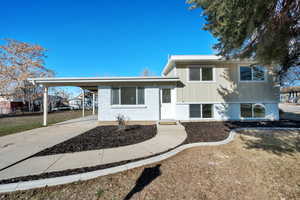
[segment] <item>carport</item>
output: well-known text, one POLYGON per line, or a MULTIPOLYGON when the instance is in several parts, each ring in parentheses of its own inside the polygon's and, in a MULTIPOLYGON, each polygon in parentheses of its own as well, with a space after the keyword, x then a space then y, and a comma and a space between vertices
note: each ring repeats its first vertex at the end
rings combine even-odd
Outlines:
MULTIPOLYGON (((160 89, 171 86, 174 88, 176 85, 181 83, 179 78, 177 77, 148 76, 150 77, 93 77, 85 78, 81 77, 59 78, 32 78, 28 79, 32 84, 37 85, 42 85, 44 89, 43 96, 43 105, 48 105, 48 88, 51 87, 70 86, 74 86, 79 87, 83 89, 83 97, 85 96, 84 91, 87 90, 91 91, 93 94, 92 106, 93 108, 93 114, 95 114, 95 97, 97 92, 98 98, 102 99, 99 95, 105 94, 109 94, 103 101, 106 102, 106 105, 110 104, 110 90, 106 89, 116 86, 133 86, 138 87, 142 85, 147 85, 155 88, 155 92, 153 93, 149 89, 149 95, 147 95, 155 105, 153 109, 159 116, 160 112, 160 89)), ((47 127, 48 106, 43 106, 43 125, 47 127)), ((137 113, 143 113, 138 109, 141 105, 135 105, 137 113)), ((84 97, 83 99, 83 104, 82 115, 85 116, 84 109, 84 97)), ((99 119, 99 105, 98 107, 98 121, 99 119)), ((149 106, 148 110, 152 111, 149 106)), ((170 110, 166 110, 166 112, 170 112, 170 110)), ((98 100, 98 104, 99 102, 102 100, 98 100)), ((146 107, 143 104, 142 107, 146 107)), ((157 115, 157 121, 159 118, 157 115)))
POLYGON ((43 117, 43 125, 47 127, 48 106, 44 106, 49 104, 48 103, 48 93, 49 87, 73 86, 80 87, 82 90, 82 115, 84 118, 85 114, 85 91, 87 90, 91 92, 92 94, 92 114, 95 115, 96 113, 95 109, 95 105, 97 89, 98 78, 30 78, 29 81, 35 85, 42 85, 43 87, 43 117))

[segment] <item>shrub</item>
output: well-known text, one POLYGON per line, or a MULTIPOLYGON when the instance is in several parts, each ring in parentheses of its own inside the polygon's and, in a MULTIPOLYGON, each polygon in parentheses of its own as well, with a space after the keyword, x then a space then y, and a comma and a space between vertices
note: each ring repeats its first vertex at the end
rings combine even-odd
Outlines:
POLYGON ((124 115, 120 114, 119 113, 116 117, 116 122, 117 120, 119 130, 124 130, 126 127, 126 117, 124 115))

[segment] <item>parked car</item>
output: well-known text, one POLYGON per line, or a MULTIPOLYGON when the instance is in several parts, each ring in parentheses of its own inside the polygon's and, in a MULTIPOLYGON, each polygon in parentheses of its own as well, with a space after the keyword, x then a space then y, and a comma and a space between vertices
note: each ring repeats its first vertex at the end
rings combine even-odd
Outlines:
POLYGON ((65 110, 71 110, 71 107, 67 106, 63 107, 57 107, 52 109, 52 111, 56 111, 65 110))

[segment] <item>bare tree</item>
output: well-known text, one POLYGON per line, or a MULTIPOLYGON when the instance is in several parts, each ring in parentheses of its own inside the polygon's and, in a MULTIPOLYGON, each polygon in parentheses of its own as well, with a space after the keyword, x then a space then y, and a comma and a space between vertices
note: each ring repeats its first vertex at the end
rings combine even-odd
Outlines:
POLYGON ((35 44, 30 44, 12 39, 4 39, 5 43, 4 45, 0 45, 0 93, 13 93, 17 98, 22 98, 24 103, 27 102, 30 112, 32 109, 32 104, 33 99, 37 97, 37 92, 40 92, 40 88, 35 88, 32 84, 27 81, 28 78, 53 76, 54 72, 48 69, 44 66, 44 60, 46 57, 45 53, 46 51, 42 46, 35 44))
POLYGON ((144 68, 141 74, 143 76, 150 76, 150 72, 148 68, 144 68))

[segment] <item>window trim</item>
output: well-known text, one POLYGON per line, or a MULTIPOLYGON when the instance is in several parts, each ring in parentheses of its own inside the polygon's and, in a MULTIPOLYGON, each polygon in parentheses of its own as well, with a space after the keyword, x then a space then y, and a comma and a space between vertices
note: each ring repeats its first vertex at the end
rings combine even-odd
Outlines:
POLYGON ((110 105, 114 107, 130 106, 134 107, 141 106, 139 107, 144 107, 146 105, 145 100, 145 87, 135 86, 123 86, 121 87, 111 87, 110 90, 111 100, 110 105), (121 97, 122 91, 121 93, 121 88, 135 88, 136 92, 136 103, 134 104, 121 104, 121 97), (138 104, 138 88, 144 88, 144 103, 142 104, 138 104), (112 103, 113 95, 112 97, 113 93, 113 89, 118 89, 119 97, 119 104, 114 104, 112 103))
POLYGON ((187 66, 186 70, 187 76, 186 75, 187 79, 187 82, 190 83, 212 83, 216 82, 216 69, 215 65, 191 65, 187 66), (211 81, 203 81, 202 78, 202 68, 212 68, 212 72, 213 78, 211 81), (200 68, 200 80, 190 80, 190 68, 200 68))
POLYGON ((261 66, 264 67, 265 71, 264 69, 264 80, 253 80, 253 70, 251 68, 251 78, 252 80, 241 80, 241 70, 240 72, 241 67, 250 67, 250 65, 248 64, 239 64, 238 67, 238 78, 239 82, 246 83, 260 83, 267 82, 268 75, 267 77, 268 72, 268 68, 265 66, 261 66))
POLYGON ((189 119, 194 120, 205 120, 214 119, 215 117, 214 111, 215 109, 215 105, 214 103, 189 103, 188 105, 189 107, 188 106, 189 111, 188 109, 189 113, 189 119), (200 117, 191 117, 190 114, 190 105, 194 105, 197 104, 199 105, 200 104, 200 117), (211 104, 212 106, 211 105, 212 111, 212 117, 208 118, 203 118, 203 105, 206 104, 211 104))
POLYGON ((253 103, 243 102, 244 103, 240 103, 239 109, 240 108, 239 116, 240 114, 240 119, 247 119, 245 120, 250 119, 266 119, 266 106, 262 103, 253 103), (241 104, 251 104, 251 111, 252 117, 242 117, 241 113, 241 104), (257 105, 262 106, 264 108, 265 112, 265 116, 263 117, 254 117, 254 107, 257 105))

